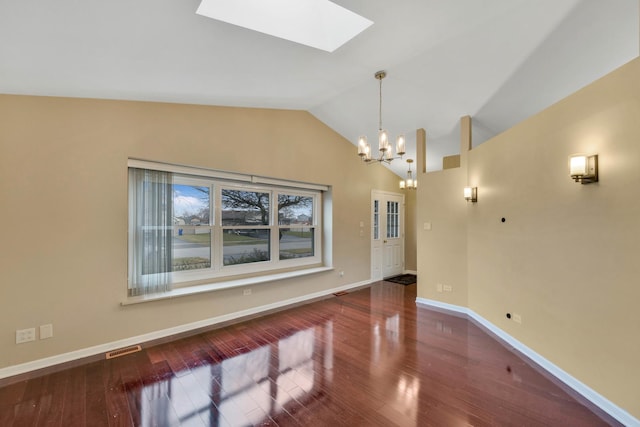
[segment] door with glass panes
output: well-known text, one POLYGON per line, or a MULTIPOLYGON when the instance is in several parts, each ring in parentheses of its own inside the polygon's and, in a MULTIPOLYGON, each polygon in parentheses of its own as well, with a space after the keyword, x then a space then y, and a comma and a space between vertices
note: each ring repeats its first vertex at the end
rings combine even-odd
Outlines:
POLYGON ((372 280, 379 280, 403 273, 404 265, 404 195, 400 194, 377 191, 372 191, 371 222, 372 226, 371 235, 371 274, 372 280))

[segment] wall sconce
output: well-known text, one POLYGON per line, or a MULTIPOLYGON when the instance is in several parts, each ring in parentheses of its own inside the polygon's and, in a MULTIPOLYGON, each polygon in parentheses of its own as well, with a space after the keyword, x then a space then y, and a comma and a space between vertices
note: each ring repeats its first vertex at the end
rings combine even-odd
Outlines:
POLYGON ((477 202, 477 187, 465 187, 464 190, 464 196, 465 200, 470 201, 474 203, 477 202))
POLYGON ((579 182, 582 184, 587 184, 595 182, 598 182, 598 156, 596 155, 576 154, 569 156, 569 162, 570 176, 575 182, 579 182))

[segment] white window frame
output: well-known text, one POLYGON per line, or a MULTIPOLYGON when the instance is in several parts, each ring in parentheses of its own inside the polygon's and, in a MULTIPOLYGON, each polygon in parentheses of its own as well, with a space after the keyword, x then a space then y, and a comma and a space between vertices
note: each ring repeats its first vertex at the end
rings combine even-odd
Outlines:
MULTIPOLYGON (((220 288, 224 288, 224 281, 246 276, 270 275, 279 271, 291 271, 317 268, 323 265, 323 225, 322 212, 324 192, 328 190, 326 186, 225 172, 130 159, 127 166, 174 172, 173 182, 179 184, 202 186, 210 188, 210 224, 203 227, 209 227, 211 234, 211 267, 202 269, 171 272, 171 281, 174 289, 204 284, 203 282, 220 282, 220 288), (312 197, 312 223, 308 227, 313 229, 313 256, 280 260, 279 241, 279 231, 281 227, 278 223, 278 194, 295 195, 312 197), (222 206, 221 199, 222 189, 265 192, 270 194, 269 226, 222 226, 222 206), (243 264, 223 265, 223 230, 227 228, 244 228, 265 228, 270 230, 270 260, 243 264)), ((135 235, 134 230, 135 226, 130 209, 129 218, 129 247, 131 248, 135 235)), ((132 254, 129 250, 129 281, 131 278, 132 254)), ((183 225, 173 225, 177 228, 183 225)), ((298 228, 294 226, 284 228, 298 228)))

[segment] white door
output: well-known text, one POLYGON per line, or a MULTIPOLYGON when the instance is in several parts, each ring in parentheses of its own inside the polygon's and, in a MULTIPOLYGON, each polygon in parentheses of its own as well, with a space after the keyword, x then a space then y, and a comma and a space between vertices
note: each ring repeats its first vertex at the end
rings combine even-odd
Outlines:
POLYGON ((404 195, 377 191, 372 191, 372 201, 371 268, 371 274, 372 280, 379 280, 403 273, 404 267, 404 195))

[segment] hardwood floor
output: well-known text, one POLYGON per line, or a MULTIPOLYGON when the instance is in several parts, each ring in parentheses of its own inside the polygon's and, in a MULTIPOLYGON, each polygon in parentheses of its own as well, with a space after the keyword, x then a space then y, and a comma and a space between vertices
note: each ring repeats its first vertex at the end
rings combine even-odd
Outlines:
POLYGON ((0 388, 0 426, 246 426, 252 425, 277 426, 595 426, 620 424, 580 398, 575 398, 553 380, 538 371, 466 319, 419 307, 415 305, 416 285, 405 286, 380 281, 368 288, 149 348, 133 354, 80 366, 0 388))

